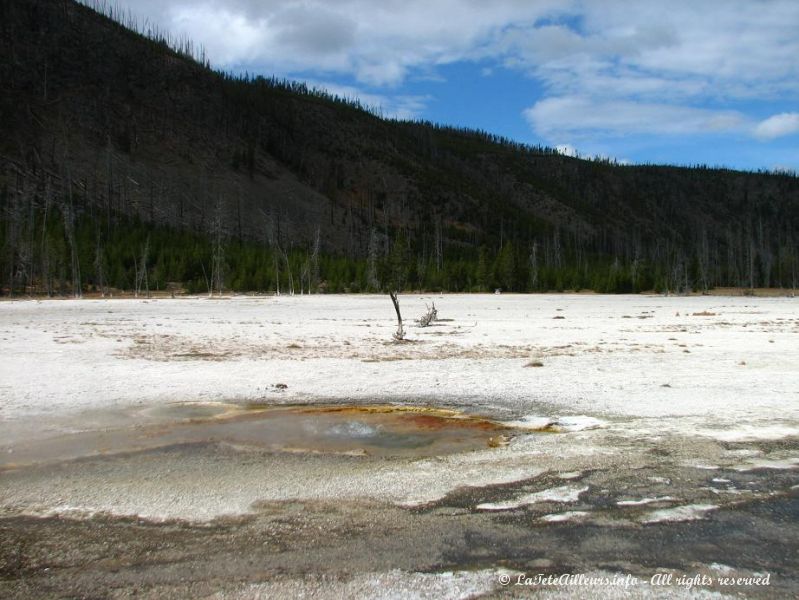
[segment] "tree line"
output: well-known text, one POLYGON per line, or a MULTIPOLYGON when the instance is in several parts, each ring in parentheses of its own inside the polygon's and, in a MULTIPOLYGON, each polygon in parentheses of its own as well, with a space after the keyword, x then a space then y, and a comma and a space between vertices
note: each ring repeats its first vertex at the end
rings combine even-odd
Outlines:
POLYGON ((774 255, 764 233, 756 227, 727 231, 728 245, 711 244, 705 232, 698 233, 693 254, 685 254, 682 244, 659 247, 655 251, 631 244, 610 254, 557 230, 520 241, 517 235, 494 246, 457 244, 417 239, 409 229, 392 228, 388 235, 373 228, 365 257, 321 251, 318 236, 312 243, 283 247, 273 239, 259 243, 229 235, 220 222, 212 222, 209 231, 198 231, 150 222, 122 213, 107 214, 76 209, 83 204, 75 193, 54 195, 52 183, 29 187, 22 183, 18 189, 0 188, 0 269, 3 295, 79 296, 86 293, 109 294, 124 292, 142 296, 165 291, 193 293, 251 292, 284 294, 377 292, 386 289, 412 291, 489 292, 498 289, 510 292, 574 291, 587 290, 612 293, 707 291, 717 286, 796 288, 799 269, 795 245, 788 230, 774 255))

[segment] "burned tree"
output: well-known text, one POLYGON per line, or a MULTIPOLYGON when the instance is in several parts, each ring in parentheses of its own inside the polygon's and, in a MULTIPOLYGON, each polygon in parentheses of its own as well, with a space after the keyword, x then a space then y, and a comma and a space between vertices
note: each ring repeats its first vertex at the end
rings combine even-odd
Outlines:
POLYGON ((399 303, 397 296, 398 292, 394 291, 388 291, 389 295, 392 301, 397 316, 398 326, 397 330, 392 337, 397 341, 403 341, 405 335, 399 303))
POLYGON ((223 240, 225 235, 223 221, 222 198, 217 195, 211 229, 212 241, 211 266, 211 278, 209 284, 209 295, 213 294, 215 288, 221 297, 224 286, 224 277, 225 265, 223 240))
POLYGON ((397 331, 393 334, 393 338, 397 341, 403 341, 405 336, 399 304, 397 297, 400 291, 404 289, 408 275, 408 266, 409 256, 408 241, 405 235, 400 232, 395 240, 388 259, 387 272, 387 290, 393 304, 397 316, 398 326, 397 331))
POLYGON ((148 236, 142 250, 140 259, 134 261, 135 273, 135 290, 134 294, 137 299, 143 290, 147 297, 150 298, 148 268, 148 262, 150 239, 148 236))

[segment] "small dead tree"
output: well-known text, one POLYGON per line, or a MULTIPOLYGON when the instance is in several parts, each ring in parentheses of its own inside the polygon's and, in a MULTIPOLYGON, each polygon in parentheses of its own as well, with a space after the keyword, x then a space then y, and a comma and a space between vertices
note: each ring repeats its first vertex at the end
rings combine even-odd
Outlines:
POLYGON ((393 334, 393 338, 397 341, 403 341, 405 336, 405 332, 403 326, 399 303, 397 297, 398 291, 389 291, 389 295, 391 299, 395 309, 397 317, 398 325, 397 331, 393 334))
POLYGON ((309 281, 308 294, 312 293, 312 289, 318 293, 320 274, 319 263, 320 241, 320 227, 317 226, 313 250, 309 260, 309 281))
MULTIPOLYGON (((70 259, 72 278, 72 291, 75 298, 82 298, 82 289, 80 273, 80 265, 75 233, 74 220, 74 212, 72 208, 71 192, 70 194, 70 203, 64 205, 63 212, 63 216, 65 231, 65 235, 67 239, 70 251, 70 259)), ((69 184, 71 190, 71 181, 69 184)))
POLYGON ((142 250, 140 261, 134 261, 135 271, 135 290, 134 294, 137 299, 144 289, 148 298, 150 297, 148 273, 148 269, 147 264, 149 252, 149 236, 148 236, 142 250))
POLYGON ((215 288, 221 298, 224 286, 224 278, 225 264, 223 238, 224 236, 222 210, 222 202, 221 197, 217 197, 215 206, 211 232, 213 236, 211 258, 211 275, 209 289, 209 296, 212 296, 215 288))
POLYGON ((371 229, 368 249, 367 270, 367 285, 371 288, 376 290, 380 288, 380 283, 378 279, 378 256, 379 252, 378 247, 377 230, 373 228, 371 229))
POLYGON ((426 312, 416 321, 420 327, 426 327, 437 320, 437 310, 433 301, 432 306, 425 304, 426 308, 426 312))
POLYGON ((97 280, 97 284, 103 298, 106 298, 106 286, 104 266, 104 253, 101 239, 101 235, 98 228, 96 239, 95 250, 94 264, 97 280))
POLYGON ((406 238, 401 231, 398 234, 390 254, 387 258, 387 263, 389 276, 386 288, 390 296, 397 315, 398 325, 397 331, 393 336, 396 341, 403 341, 405 336, 399 304, 397 297, 398 293, 405 288, 408 275, 409 253, 409 247, 406 238))
POLYGON ((295 295, 294 280, 289 257, 287 251, 278 245, 278 249, 282 256, 285 264, 288 277, 289 295, 293 296, 295 295))

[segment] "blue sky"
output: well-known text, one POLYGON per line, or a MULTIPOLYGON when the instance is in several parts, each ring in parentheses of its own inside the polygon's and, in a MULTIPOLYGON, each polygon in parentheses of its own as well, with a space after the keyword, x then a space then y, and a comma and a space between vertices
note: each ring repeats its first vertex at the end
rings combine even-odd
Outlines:
POLYGON ((219 0, 126 0, 120 5, 178 35, 187 35, 205 47, 214 67, 302 80, 380 108, 386 116, 426 120, 487 130, 524 142, 559 147, 565 153, 607 157, 634 163, 708 164, 748 169, 799 169, 799 1, 714 0, 661 2, 606 0, 219 0))

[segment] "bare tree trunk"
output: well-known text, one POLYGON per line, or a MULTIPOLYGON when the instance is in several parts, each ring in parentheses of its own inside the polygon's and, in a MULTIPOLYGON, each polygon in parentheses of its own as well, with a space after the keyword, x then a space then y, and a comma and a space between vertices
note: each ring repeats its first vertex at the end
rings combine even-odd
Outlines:
POLYGON ((309 261, 307 260, 303 264, 299 275, 299 279, 300 295, 304 295, 305 286, 305 282, 308 281, 308 292, 310 295, 310 270, 309 261))
POLYGON ((534 241, 531 247, 529 260, 530 264, 530 283, 532 291, 538 288, 539 273, 538 260, 538 244, 534 241))
POLYGON ((377 244, 377 231, 373 228, 370 233, 370 236, 368 248, 367 269, 367 285, 375 290, 380 287, 377 275, 378 247, 377 244))
POLYGON ((212 250, 211 286, 212 294, 215 287, 219 295, 222 295, 224 284, 224 256, 222 215, 221 198, 217 196, 214 211, 214 219, 212 225, 212 232, 214 236, 212 250))
POLYGON ((68 177, 67 183, 68 189, 69 205, 65 206, 64 215, 64 223, 67 240, 70 248, 73 296, 79 299, 82 295, 82 290, 79 259, 76 244, 74 228, 74 218, 71 185, 71 181, 68 177))
POLYGON ((214 249, 212 261, 212 279, 211 283, 212 291, 215 287, 218 293, 221 297, 223 291, 224 283, 224 251, 220 232, 217 236, 214 243, 214 249))
POLYGON ((442 221, 440 216, 438 216, 435 225, 435 265, 437 273, 443 269, 443 244, 442 221))
POLYGON ((710 286, 709 277, 710 263, 709 248, 706 228, 702 228, 699 256, 699 261, 700 272, 699 274, 703 293, 707 293, 710 286))
POLYGON ((310 260, 309 287, 308 291, 310 295, 312 288, 318 290, 320 273, 319 272, 319 262, 320 240, 320 227, 317 227, 313 251, 310 260))
POLYGON ((203 263, 201 263, 201 266, 208 291, 209 298, 210 296, 211 298, 213 289, 211 280, 208 277, 203 263))
POLYGON ((276 296, 280 296, 281 292, 280 291, 280 274, 279 259, 278 255, 273 252, 273 260, 275 272, 275 284, 276 288, 275 290, 276 296))
POLYGON ((268 243, 271 249, 275 274, 275 296, 281 296, 280 283, 280 263, 283 253, 280 244, 280 230, 279 215, 276 219, 274 212, 270 211, 268 215, 265 211, 261 210, 261 212, 267 221, 267 225, 266 230, 268 243))
POLYGON ((396 291, 390 291, 389 294, 395 309, 397 317, 398 325, 397 331, 393 335, 394 339, 398 341, 402 341, 405 335, 402 320, 399 304, 396 291))
POLYGON ((44 208, 42 228, 41 247, 41 274, 43 283, 48 297, 52 297, 52 289, 50 273, 50 260, 49 245, 47 237, 47 224, 50 200, 49 186, 44 191, 44 208))
POLYGON ((94 264, 99 287, 103 298, 106 296, 106 291, 104 271, 103 249, 101 243, 101 235, 98 229, 96 244, 96 247, 94 264))
POLYGON ((150 296, 147 263, 149 251, 149 235, 142 250, 140 262, 140 267, 137 269, 138 275, 136 294, 137 298, 142 289, 142 285, 144 287, 147 298, 151 297, 150 296))
POLYGON ((283 255, 286 266, 288 276, 289 290, 289 295, 291 296, 295 295, 294 283, 293 274, 291 268, 290 262, 287 253, 283 249, 283 255))

